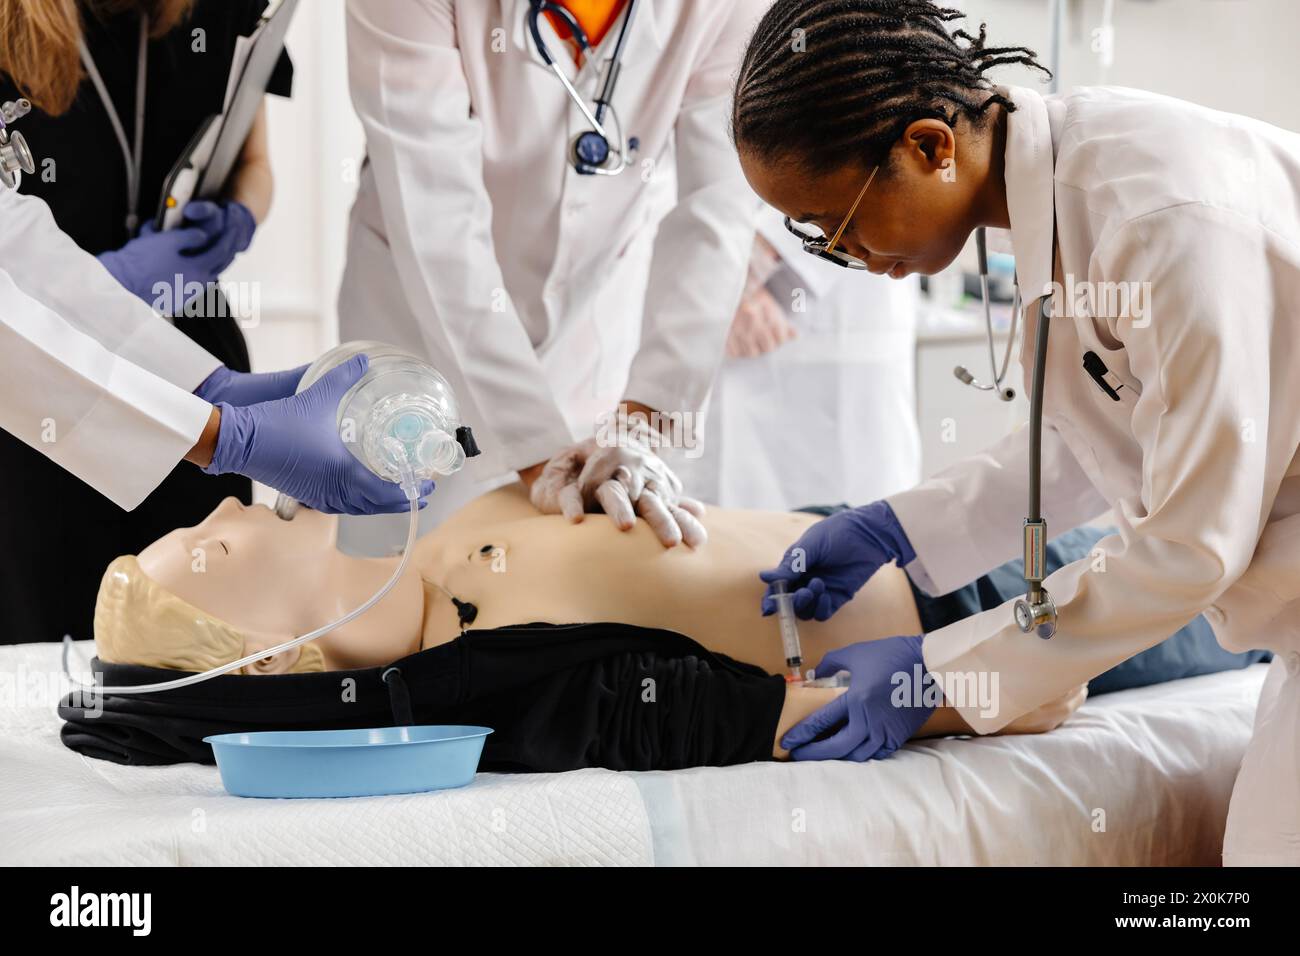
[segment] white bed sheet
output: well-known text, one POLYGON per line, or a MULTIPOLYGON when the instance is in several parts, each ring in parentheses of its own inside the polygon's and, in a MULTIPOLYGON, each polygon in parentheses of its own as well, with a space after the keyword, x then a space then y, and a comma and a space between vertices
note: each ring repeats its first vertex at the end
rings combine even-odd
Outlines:
POLYGON ((215 768, 195 765, 137 769, 84 758, 61 746, 54 706, 60 694, 57 645, 0 646, 0 864, 158 865, 469 864, 673 865, 678 864, 931 864, 1182 865, 1218 863, 1229 795, 1245 747, 1265 666, 1099 697, 1052 735, 924 742, 886 761, 866 764, 762 764, 668 772, 620 773, 599 770, 537 775, 481 774, 469 788, 436 793, 346 800, 268 801, 226 796, 215 768))
POLYGON ((761 764, 636 775, 648 808, 658 864, 985 865, 1219 865, 1229 797, 1248 739, 1267 664, 1107 695, 1086 703, 1067 723, 1050 734, 927 741, 911 745, 884 762, 761 764))

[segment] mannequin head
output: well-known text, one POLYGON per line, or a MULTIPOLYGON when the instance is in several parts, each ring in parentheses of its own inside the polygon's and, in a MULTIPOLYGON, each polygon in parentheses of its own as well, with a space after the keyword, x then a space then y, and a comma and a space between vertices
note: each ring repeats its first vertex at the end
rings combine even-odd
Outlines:
MULTIPOLYGON (((329 623, 362 603, 387 580, 398 559, 362 559, 346 556, 335 548, 336 519, 304 508, 288 523, 263 506, 247 507, 229 497, 198 526, 168 533, 135 557, 118 558, 105 573, 96 606, 95 635, 98 652, 104 660, 201 671, 269 647, 329 623)), ((280 673, 373 666, 391 661, 420 649, 424 594, 418 572, 410 566, 387 596, 363 616, 311 643, 247 667, 246 673, 280 673)))
MULTIPOLYGON (((185 601, 143 572, 136 556, 124 555, 111 562, 102 580, 95 607, 94 626, 97 653, 101 660, 196 672, 204 671, 243 657, 259 646, 255 637, 185 601)), ((307 672, 324 670, 323 657, 318 646, 309 644, 288 653, 275 666, 280 672, 307 672)), ((262 663, 262 672, 270 671, 272 658, 262 663)))

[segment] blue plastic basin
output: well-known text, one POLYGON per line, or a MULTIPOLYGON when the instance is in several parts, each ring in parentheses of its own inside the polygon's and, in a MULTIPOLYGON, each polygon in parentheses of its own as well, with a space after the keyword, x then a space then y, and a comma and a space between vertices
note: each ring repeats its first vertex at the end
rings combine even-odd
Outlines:
POLYGON ((209 736, 224 787, 234 796, 273 798, 311 798, 365 796, 410 793, 466 786, 474 779, 489 727, 432 725, 320 731, 238 733, 209 736))

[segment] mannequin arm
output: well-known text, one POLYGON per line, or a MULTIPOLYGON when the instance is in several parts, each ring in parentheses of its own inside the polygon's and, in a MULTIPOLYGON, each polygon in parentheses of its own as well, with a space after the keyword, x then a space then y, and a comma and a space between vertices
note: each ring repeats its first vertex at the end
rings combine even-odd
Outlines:
MULTIPOLYGON (((844 692, 845 688, 826 688, 804 687, 792 684, 787 686, 785 699, 774 737, 772 753, 775 759, 788 759, 789 753, 780 746, 781 739, 790 728, 844 692)), ((1087 698, 1087 685, 1082 685, 1063 696, 1044 705, 1014 721, 998 733, 1003 734, 1034 734, 1047 732, 1056 728, 1077 710, 1087 698)), ((937 708, 918 733, 916 738, 973 735, 973 731, 955 708, 946 705, 937 708)))

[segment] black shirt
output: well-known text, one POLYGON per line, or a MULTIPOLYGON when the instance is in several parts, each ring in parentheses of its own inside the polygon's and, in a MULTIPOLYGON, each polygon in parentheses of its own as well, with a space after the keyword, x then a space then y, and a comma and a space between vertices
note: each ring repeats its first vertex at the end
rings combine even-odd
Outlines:
MULTIPOLYGON (((265 0, 196 0, 190 15, 165 36, 149 41, 142 170, 137 214, 142 224, 156 214, 165 178, 206 118, 221 111, 236 39, 252 33, 267 4, 265 0)), ((17 124, 36 156, 37 174, 23 177, 20 191, 46 200, 58 225, 92 255, 121 247, 129 238, 125 224, 128 202, 125 160, 107 112, 89 77, 82 82, 73 105, 62 116, 52 117, 35 108, 17 124)), ((133 146, 139 30, 138 14, 130 11, 112 16, 97 14, 82 3, 85 42, 114 104, 128 141, 133 146)), ((269 93, 288 96, 292 85, 292 63, 284 53, 268 85, 269 93)), ((9 76, 0 73, 0 100, 13 100, 22 95, 9 76)))
MULTIPOLYGON (((0 538, 12 553, 0 554, 0 644, 90 637, 97 589, 106 565, 117 555, 137 552, 174 528, 196 525, 227 495, 251 504, 251 481, 239 475, 208 476, 182 461, 134 512, 125 511, 18 439, 0 430, 0 499, 17 503, 42 494, 62 503, 58 510, 0 507, 0 538)), ((141 189, 137 212, 142 222, 155 213, 165 177, 206 118, 221 110, 236 39, 255 30, 266 0, 196 0, 189 16, 166 35, 148 43, 141 189)), ((107 113, 90 78, 85 79, 70 110, 54 118, 35 109, 16 125, 33 148, 37 174, 23 177, 21 191, 46 200, 58 225, 85 250, 95 255, 122 246, 128 241, 126 163, 107 113)), ((140 19, 134 11, 98 17, 89 3, 81 3, 86 42, 129 140, 133 144, 140 19)), ((248 371, 250 358, 238 323, 218 295, 216 312, 178 316, 174 325, 232 370, 248 371)), ((282 57, 267 91, 287 95, 293 75, 289 59, 282 57)), ((0 98, 13 100, 20 94, 9 77, 0 72, 0 98)))

